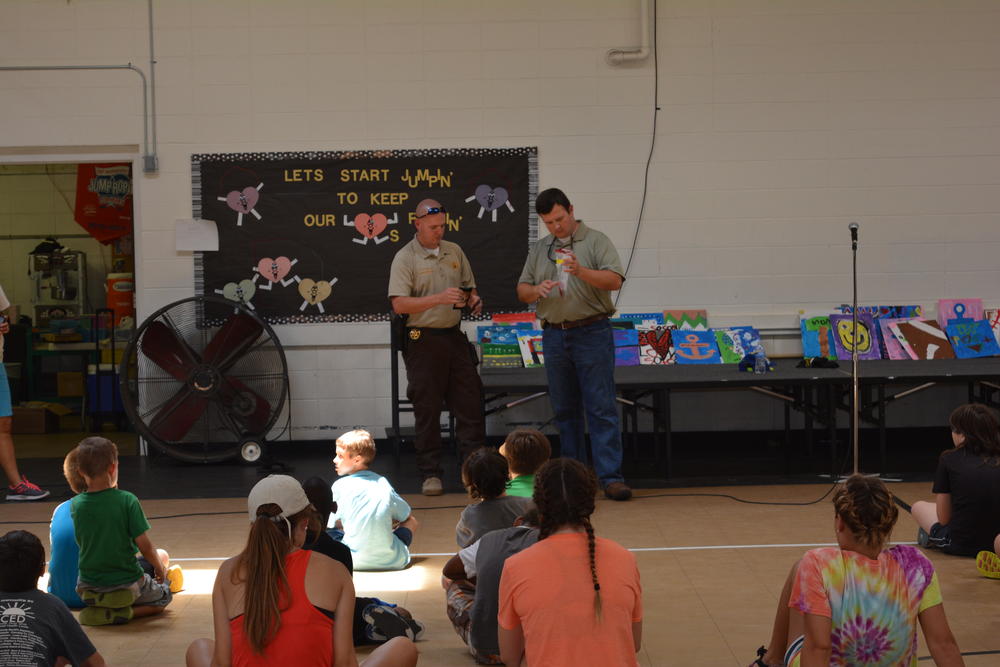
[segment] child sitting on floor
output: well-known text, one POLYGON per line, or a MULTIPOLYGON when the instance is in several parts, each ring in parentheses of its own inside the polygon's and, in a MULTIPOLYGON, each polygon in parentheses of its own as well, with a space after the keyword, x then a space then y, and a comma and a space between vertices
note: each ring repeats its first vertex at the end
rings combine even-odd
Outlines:
POLYGON ((45 551, 37 536, 25 531, 11 531, 0 538, 0 607, 3 611, 3 621, 0 625, 0 665, 46 665, 69 664, 91 667, 104 666, 104 660, 65 605, 52 595, 38 590, 38 579, 45 571, 45 551))
POLYGON ((418 523, 411 513, 410 507, 396 492, 386 478, 368 469, 376 454, 375 444, 370 434, 363 430, 354 430, 340 436, 336 442, 336 456, 333 461, 337 472, 341 477, 331 486, 332 502, 337 507, 330 515, 327 525, 333 538, 340 540, 351 549, 355 570, 397 570, 405 568, 409 563, 409 547, 418 523))
POLYGON ((506 486, 507 495, 512 496, 530 498, 533 492, 534 478, 535 472, 551 457, 551 446, 547 436, 535 429, 523 428, 510 432, 498 452, 507 460, 509 469, 510 479, 506 486))
MULTIPOLYGON (((50 522, 50 551, 48 592, 60 599, 70 608, 76 609, 86 607, 76 591, 79 575, 79 551, 71 512, 72 498, 57 506, 50 522)), ((77 450, 73 449, 65 458, 63 466, 64 475, 72 491, 78 494, 86 489, 86 483, 79 471, 76 461, 77 450)), ((155 549, 163 565, 167 570, 172 594, 178 592, 183 588, 183 574, 179 566, 169 566, 169 555, 162 549, 155 549)), ((155 575, 154 567, 142 556, 137 559, 144 573, 151 576, 155 575)))
POLYGON ((932 490, 937 495, 934 502, 916 501, 910 512, 919 525, 918 542, 921 546, 939 548, 946 553, 962 556, 977 556, 977 565, 983 576, 1000 579, 1000 506, 1000 422, 992 409, 980 404, 968 404, 957 407, 949 417, 954 447, 943 452, 940 456, 932 490))
POLYGON ((812 548, 793 566, 780 596, 769 646, 759 648, 751 667, 767 667, 771 665, 867 665, 873 667, 917 664, 917 627, 918 621, 935 665, 959 666, 964 664, 944 612, 938 578, 930 561, 917 549, 908 545, 887 545, 898 514, 892 495, 882 481, 855 473, 834 494, 836 547, 812 548))
POLYGON ((462 467, 462 478, 471 499, 475 501, 463 510, 456 528, 456 538, 459 548, 467 547, 490 531, 511 527, 515 519, 526 512, 531 502, 530 498, 508 496, 506 492, 509 470, 506 459, 493 448, 483 447, 472 452, 465 460, 462 467))
MULTIPOLYGON (((170 603, 172 596, 166 566, 148 536, 150 526, 136 497, 131 493, 118 489, 118 450, 114 443, 102 437, 92 436, 83 440, 70 455, 85 486, 71 501, 71 514, 80 555, 77 591, 86 607, 80 614, 80 623, 86 625, 124 624, 133 618, 158 614, 170 603), (146 574, 135 555, 138 550, 153 569, 153 576, 146 574)), ((75 472, 66 477, 73 483, 75 472)))

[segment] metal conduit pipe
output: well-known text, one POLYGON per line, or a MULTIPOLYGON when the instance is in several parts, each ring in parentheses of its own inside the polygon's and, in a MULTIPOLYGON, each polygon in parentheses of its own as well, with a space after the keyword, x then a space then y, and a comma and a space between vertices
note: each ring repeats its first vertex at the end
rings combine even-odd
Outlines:
POLYGON ((609 50, 606 55, 606 59, 609 65, 615 66, 628 62, 641 62, 650 56, 650 16, 653 4, 656 0, 641 0, 640 21, 640 47, 618 48, 609 50))
POLYGON ((41 66, 0 66, 0 71, 56 71, 79 70, 130 70, 136 72, 141 77, 143 110, 143 139, 144 161, 144 172, 156 172, 156 156, 149 151, 149 119, 147 99, 147 81, 145 73, 130 63, 126 65, 63 65, 41 66))

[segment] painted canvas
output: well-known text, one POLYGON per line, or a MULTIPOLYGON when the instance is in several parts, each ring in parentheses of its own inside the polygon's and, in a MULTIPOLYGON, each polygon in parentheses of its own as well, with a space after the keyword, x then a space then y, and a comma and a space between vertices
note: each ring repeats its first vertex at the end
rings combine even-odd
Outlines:
MULTIPOLYGON (((922 307, 918 305, 881 305, 877 306, 859 306, 858 310, 859 314, 866 313, 872 315, 873 319, 884 318, 914 318, 922 316, 922 307)), ((839 309, 842 314, 851 314, 852 308, 850 304, 842 304, 839 309)))
POLYGON ((1000 344, 1000 308, 992 308, 990 309, 984 309, 984 317, 990 326, 996 340, 1000 344))
POLYGON ((635 329, 637 325, 633 320, 617 318, 614 318, 609 320, 612 329, 635 329))
POLYGON ((517 339, 523 364, 526 368, 544 366, 544 359, 542 343, 543 332, 540 330, 523 330, 518 330, 517 339))
POLYGON ((889 324, 892 332, 911 358, 915 360, 932 359, 945 359, 956 358, 953 349, 945 333, 934 319, 924 320, 913 319, 903 322, 889 324))
POLYGON ((707 310, 663 310, 664 323, 668 326, 673 325, 673 328, 684 330, 707 331, 708 325, 707 310))
POLYGON ((481 326, 477 326, 477 341, 481 344, 497 344, 518 345, 517 335, 533 328, 531 324, 525 323, 519 323, 512 326, 491 325, 481 326))
POLYGON ((480 345, 482 354, 481 363, 481 368, 519 368, 523 366, 522 357, 520 353, 520 348, 518 344, 499 344, 485 343, 480 345))
POLYGON ((937 322, 943 327, 957 319, 965 319, 978 320, 983 319, 983 313, 982 300, 978 298, 972 298, 968 299, 943 299, 938 301, 937 322))
POLYGON ((740 326, 727 328, 713 329, 719 349, 722 363, 739 363, 745 355, 753 351, 760 342, 759 332, 753 327, 747 326, 740 326))
POLYGON ((836 349, 829 315, 816 315, 809 317, 801 317, 800 322, 803 352, 803 357, 807 358, 822 357, 832 360, 837 358, 836 349))
POLYGON ((634 322, 636 327, 643 325, 665 325, 665 320, 662 312, 655 312, 653 313, 619 313, 615 319, 622 320, 628 320, 634 322))
POLYGON ((884 345, 883 350, 884 358, 896 360, 911 360, 910 356, 891 329, 891 325, 915 319, 921 320, 923 318, 899 318, 887 317, 876 320, 879 327, 884 345))
POLYGON ((857 333, 853 327, 853 315, 833 314, 830 317, 831 328, 833 329, 837 358, 841 360, 850 360, 856 344, 858 358, 864 360, 881 359, 881 352, 873 318, 867 313, 859 314, 857 316, 857 333))
POLYGON ((639 359, 640 365, 664 365, 671 364, 675 362, 671 341, 672 330, 663 325, 657 326, 639 325, 637 329, 639 342, 639 359))
POLYGON ((675 362, 679 364, 721 364, 721 358, 717 342, 713 331, 683 330, 677 330, 671 333, 675 354, 675 362))
POLYGON ((970 322, 963 320, 956 320, 947 325, 945 331, 952 346, 956 357, 961 359, 996 356, 1000 354, 1000 347, 987 320, 974 320, 970 322))
POLYGON ((615 366, 631 366, 640 365, 639 356, 639 334, 637 330, 633 329, 613 329, 612 332, 614 340, 615 352, 615 366))

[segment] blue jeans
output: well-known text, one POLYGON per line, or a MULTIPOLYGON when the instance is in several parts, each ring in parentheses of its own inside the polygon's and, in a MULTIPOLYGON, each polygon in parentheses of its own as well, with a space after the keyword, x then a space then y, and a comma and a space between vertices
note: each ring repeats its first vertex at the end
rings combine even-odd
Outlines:
POLYGON ((621 473, 622 449, 620 422, 616 406, 614 345, 610 323, 606 319, 592 324, 567 330, 550 327, 545 329, 543 335, 543 354, 551 403, 560 437, 561 455, 586 462, 586 445, 584 423, 584 414, 590 435, 593 464, 601 486, 623 481, 621 473))

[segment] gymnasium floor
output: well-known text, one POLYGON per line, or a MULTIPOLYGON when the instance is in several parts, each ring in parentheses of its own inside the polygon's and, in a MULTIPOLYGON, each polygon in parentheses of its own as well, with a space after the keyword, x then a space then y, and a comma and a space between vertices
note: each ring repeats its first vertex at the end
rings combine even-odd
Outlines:
MULTIPOLYGON (((677 489, 644 489, 628 504, 599 500, 594 522, 597 533, 635 550, 642 578, 645 610, 643 647, 639 656, 641 665, 748 665, 756 648, 767 640, 778 594, 790 565, 807 548, 832 541, 832 510, 828 497, 816 504, 800 506, 754 505, 702 494, 725 493, 756 501, 805 502, 816 499, 830 488, 829 483, 677 489)), ((190 467, 173 470, 123 457, 122 488, 148 487, 150 492, 141 500, 152 525, 151 538, 186 568, 186 588, 161 617, 134 621, 126 626, 87 629, 93 641, 111 665, 180 665, 190 640, 211 634, 210 593, 219 561, 240 551, 247 533, 245 493, 211 493, 210 484, 201 498, 168 499, 153 488, 187 477, 203 480, 217 476, 219 488, 253 484, 257 475, 250 469, 190 467), (220 513, 207 516, 166 517, 190 513, 220 513)), ((474 664, 444 615, 444 595, 439 583, 441 567, 455 550, 454 525, 466 498, 458 492, 435 498, 406 494, 421 525, 413 543, 414 564, 404 572, 355 574, 357 591, 400 603, 428 626, 425 639, 419 643, 422 665, 468 667, 474 664)), ((1000 582, 979 577, 972 561, 930 552, 940 577, 949 620, 969 666, 996 665, 1000 650, 1000 623, 996 613, 1000 582)), ((47 522, 57 502, 69 497, 65 489, 57 486, 50 461, 25 461, 41 482, 50 482, 57 501, 28 504, 0 503, 0 519, 4 530, 23 528, 37 533, 47 545, 47 522)), ((907 503, 930 494, 928 482, 892 484, 893 491, 907 503)), ((893 536, 899 542, 913 541, 916 524, 904 513, 893 536)), ((294 474, 299 478, 315 473, 300 462, 294 474)), ((921 656, 928 656, 921 638, 921 656)))

